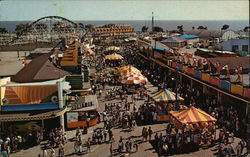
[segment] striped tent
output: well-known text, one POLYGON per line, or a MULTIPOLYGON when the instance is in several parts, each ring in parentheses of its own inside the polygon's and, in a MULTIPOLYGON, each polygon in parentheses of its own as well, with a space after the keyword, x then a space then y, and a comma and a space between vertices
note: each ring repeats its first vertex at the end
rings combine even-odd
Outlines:
POLYGON ((121 55, 114 53, 106 56, 105 55, 105 59, 108 60, 120 60, 124 59, 121 55))
MULTIPOLYGON (((161 90, 163 91, 159 91, 151 95, 149 95, 150 97, 154 99, 155 102, 175 102, 176 100, 176 95, 175 93, 170 91, 166 89, 161 90)), ((177 101, 183 101, 184 99, 182 97, 178 96, 177 97, 177 101)))
POLYGON ((126 75, 130 72, 141 73, 140 70, 139 70, 136 68, 130 65, 126 66, 124 66, 118 69, 116 73, 118 75, 126 75))
POLYGON ((188 124, 204 122, 213 122, 217 121, 216 119, 200 109, 194 108, 196 107, 191 107, 185 110, 179 111, 170 111, 169 114, 173 119, 173 120, 177 120, 179 123, 184 124, 188 124))
POLYGON ((108 47, 104 50, 107 51, 119 51, 120 49, 120 47, 112 46, 108 47))
POLYGON ((123 84, 144 84, 148 82, 147 78, 140 73, 138 73, 130 72, 132 73, 128 73, 128 75, 123 75, 117 80, 123 84))

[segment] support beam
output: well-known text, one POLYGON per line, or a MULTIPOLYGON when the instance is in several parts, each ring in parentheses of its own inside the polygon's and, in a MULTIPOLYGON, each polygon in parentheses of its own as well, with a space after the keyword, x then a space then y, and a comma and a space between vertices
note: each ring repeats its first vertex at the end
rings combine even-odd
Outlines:
MULTIPOLYGON (((63 87, 61 86, 63 86, 61 81, 59 81, 57 82, 58 86, 58 97, 59 109, 62 109, 64 106, 63 91, 63 87)), ((65 130, 64 121, 64 115, 61 115, 60 118, 60 125, 62 126, 63 132, 65 130)))

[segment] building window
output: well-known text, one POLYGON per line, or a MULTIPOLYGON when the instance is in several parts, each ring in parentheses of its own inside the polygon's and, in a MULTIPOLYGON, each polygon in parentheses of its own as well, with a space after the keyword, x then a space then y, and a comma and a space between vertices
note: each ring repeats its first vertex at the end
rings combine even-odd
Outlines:
POLYGON ((242 45, 242 51, 248 52, 248 45, 242 45))
POLYGON ((239 46, 237 45, 232 45, 232 50, 233 52, 237 52, 239 50, 239 46))

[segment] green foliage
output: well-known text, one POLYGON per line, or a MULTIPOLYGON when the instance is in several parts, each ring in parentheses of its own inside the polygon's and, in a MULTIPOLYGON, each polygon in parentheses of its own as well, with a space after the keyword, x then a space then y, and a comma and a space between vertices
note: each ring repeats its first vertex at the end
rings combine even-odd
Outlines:
POLYGON ((246 26, 243 30, 245 31, 243 32, 249 32, 250 30, 250 26, 246 26))
POLYGON ((7 33, 8 32, 6 28, 0 27, 0 33, 7 33))
POLYGON ((148 31, 148 27, 147 26, 143 26, 141 30, 143 32, 147 32, 148 31))
POLYGON ((229 27, 230 26, 226 24, 222 26, 221 30, 227 30, 229 27))
POLYGON ((16 25, 15 31, 18 33, 19 33, 27 29, 29 25, 30 24, 20 24, 16 25))
POLYGON ((207 27, 203 26, 198 26, 198 28, 196 29, 201 30, 207 30, 207 27))
POLYGON ((181 26, 177 26, 177 29, 180 31, 178 32, 183 32, 183 25, 179 25, 181 26))
POLYGON ((163 28, 159 27, 160 26, 155 26, 154 28, 153 26, 153 31, 156 32, 164 32, 163 28))
POLYGON ((85 30, 90 32, 93 31, 94 25, 90 24, 88 24, 85 26, 85 30))

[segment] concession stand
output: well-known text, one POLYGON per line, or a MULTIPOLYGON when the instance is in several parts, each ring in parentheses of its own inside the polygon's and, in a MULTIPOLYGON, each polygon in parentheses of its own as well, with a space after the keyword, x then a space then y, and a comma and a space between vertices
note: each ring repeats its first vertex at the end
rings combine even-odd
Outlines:
POLYGON ((71 110, 67 112, 66 117, 67 123, 66 127, 72 129, 70 128, 84 127, 90 125, 88 126, 93 126, 97 124, 98 122, 98 114, 97 109, 99 105, 96 95, 85 95, 87 96, 83 96, 83 100, 82 101, 78 101, 78 103, 73 106, 72 106, 71 110), (89 123, 88 121, 89 119, 89 123), (81 102, 83 103, 80 103, 81 102))

